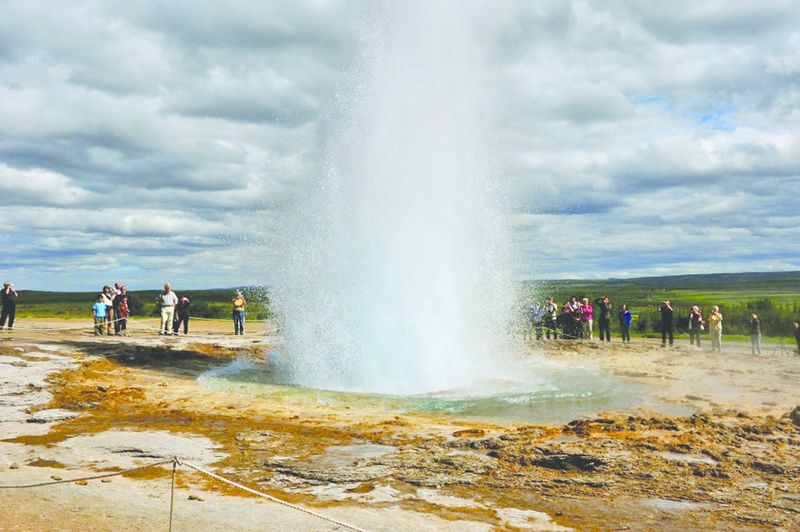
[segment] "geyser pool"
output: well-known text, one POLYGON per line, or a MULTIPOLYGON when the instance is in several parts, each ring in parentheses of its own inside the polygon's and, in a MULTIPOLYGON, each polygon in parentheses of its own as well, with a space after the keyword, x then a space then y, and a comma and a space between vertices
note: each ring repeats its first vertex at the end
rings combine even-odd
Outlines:
POLYGON ((562 423, 584 416, 610 410, 629 411, 641 404, 647 393, 640 387, 621 383, 616 377, 592 369, 569 367, 537 357, 527 357, 518 363, 518 380, 487 380, 473 382, 471 386, 459 389, 408 395, 358 393, 313 389, 281 383, 280 370, 276 364, 241 357, 227 365, 206 372, 198 379, 204 386, 229 393, 236 393, 294 404, 345 406, 357 409, 403 413, 410 412, 440 414, 450 417, 476 418, 494 421, 520 421, 542 423, 562 423))
POLYGON ((502 380, 513 374, 504 360, 513 350, 508 333, 509 305, 513 298, 509 254, 509 233, 504 222, 499 182, 494 179, 486 140, 489 92, 484 86, 484 50, 475 35, 481 10, 461 2, 410 1, 374 6, 360 30, 361 55, 330 112, 325 116, 323 168, 285 213, 272 296, 284 324, 285 352, 279 368, 284 381, 312 388, 373 393, 406 394, 471 387, 487 379, 502 380))

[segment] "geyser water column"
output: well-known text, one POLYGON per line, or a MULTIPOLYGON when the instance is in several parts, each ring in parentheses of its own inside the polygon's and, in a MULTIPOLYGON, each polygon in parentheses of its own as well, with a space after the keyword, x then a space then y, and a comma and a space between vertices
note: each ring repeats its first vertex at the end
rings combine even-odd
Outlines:
POLYGON ((487 91, 483 88, 484 57, 473 33, 476 12, 466 12, 462 2, 390 2, 363 25, 363 53, 323 126, 324 168, 287 215, 281 257, 273 289, 274 299, 284 322, 285 349, 276 357, 287 381, 314 388, 400 394, 471 388, 480 380, 504 377, 504 356, 508 351, 508 309, 512 296, 508 256, 508 233, 503 221, 498 183, 493 179, 486 146, 487 91))

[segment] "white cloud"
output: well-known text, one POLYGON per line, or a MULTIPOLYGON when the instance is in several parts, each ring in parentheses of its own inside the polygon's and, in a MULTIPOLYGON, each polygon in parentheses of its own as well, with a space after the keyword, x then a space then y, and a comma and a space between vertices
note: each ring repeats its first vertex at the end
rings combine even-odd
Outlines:
MULTIPOLYGON (((370 24, 364 13, 376 9, 374 3, 335 1, 277 2, 73 2, 61 4, 0 0, 0 218, 10 275, 41 287, 83 286, 80 273, 97 259, 96 271, 124 271, 139 282, 157 283, 162 271, 212 285, 268 281, 277 221, 317 176, 323 160, 320 140, 332 107, 342 108, 340 88, 354 81, 350 68, 359 52, 358 33, 370 24), (259 255, 259 271, 247 270, 248 250, 259 255), (58 276, 36 273, 57 268, 58 276)), ((800 91, 797 86, 800 14, 791 0, 654 3, 637 0, 453 3, 480 14, 473 37, 488 59, 486 96, 498 112, 486 126, 509 197, 520 275, 562 277, 651 274, 684 271, 800 268, 796 209, 791 201, 800 185, 800 91)))

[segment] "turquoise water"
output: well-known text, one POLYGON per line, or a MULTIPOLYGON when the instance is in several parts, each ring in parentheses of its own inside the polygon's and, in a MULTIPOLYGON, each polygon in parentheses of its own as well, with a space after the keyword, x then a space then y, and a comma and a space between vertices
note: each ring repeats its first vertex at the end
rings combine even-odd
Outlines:
POLYGON ((468 418, 495 421, 522 421, 536 423, 560 423, 605 411, 629 410, 642 403, 644 394, 642 389, 621 382, 616 377, 590 369, 565 366, 542 360, 530 360, 519 366, 516 379, 478 381, 459 389, 404 396, 345 392, 311 389, 276 381, 279 371, 270 363, 239 358, 229 365, 206 372, 198 379, 202 384, 210 388, 231 393, 277 398, 290 404, 321 405, 383 411, 393 413, 423 413, 440 414, 449 418, 468 418))

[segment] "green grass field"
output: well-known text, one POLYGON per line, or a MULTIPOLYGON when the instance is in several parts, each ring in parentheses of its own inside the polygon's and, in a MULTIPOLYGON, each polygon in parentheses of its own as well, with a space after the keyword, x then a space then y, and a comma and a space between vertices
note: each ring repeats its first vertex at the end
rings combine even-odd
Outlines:
POLYGON ((800 272, 782 272, 778 273, 720 274, 683 276, 673 276, 624 280, 578 281, 542 281, 525 283, 526 292, 541 297, 552 294, 559 304, 571 295, 586 296, 593 299, 606 294, 617 303, 625 303, 633 307, 657 307, 662 300, 668 299, 679 305, 732 305, 768 299, 775 305, 800 305, 800 272))
MULTIPOLYGON (((791 335, 791 322, 800 320, 800 272, 778 272, 671 276, 631 279, 539 281, 523 281, 520 286, 521 300, 537 297, 541 300, 551 294, 559 305, 570 296, 587 297, 592 300, 607 294, 617 309, 623 303, 628 303, 634 315, 633 335, 650 336, 658 332, 658 304, 665 299, 670 299, 675 309, 677 332, 681 332, 682 322, 692 305, 699 304, 706 316, 711 305, 720 305, 725 316, 725 334, 746 336, 751 313, 758 313, 762 320, 762 329, 765 335, 783 337, 791 335)), ((95 292, 47 292, 22 290, 18 301, 17 314, 21 317, 61 317, 66 318, 87 317, 96 296, 95 292)), ((229 318, 233 288, 179 291, 177 295, 186 295, 192 300, 192 314, 198 317, 229 318)), ((244 289, 250 315, 257 319, 268 319, 273 315, 266 289, 255 287, 244 289)), ((155 299, 159 290, 129 292, 134 317, 146 317, 154 315, 155 299)))
POLYGON ((720 306, 724 316, 724 334, 747 336, 751 314, 755 313, 760 316, 763 333, 778 337, 790 336, 792 322, 800 320, 800 272, 719 274, 657 277, 621 280, 613 279, 597 281, 545 281, 524 283, 523 293, 526 298, 535 297, 542 301, 546 296, 552 295, 559 306, 572 295, 587 297, 592 301, 601 296, 608 296, 617 309, 624 303, 628 304, 634 316, 633 333, 644 336, 654 336, 658 331, 660 318, 657 309, 661 301, 668 298, 674 307, 677 332, 685 327, 686 318, 692 305, 698 305, 706 316, 714 305, 720 306))

